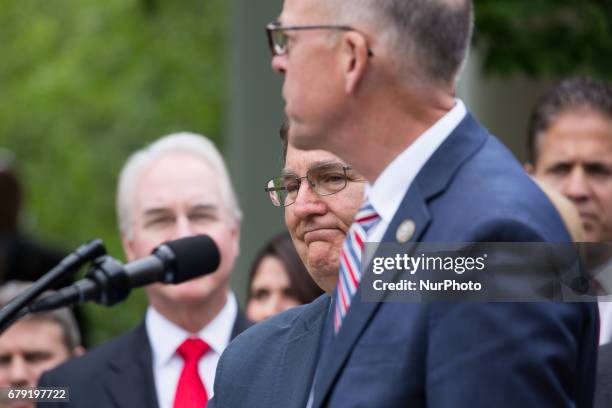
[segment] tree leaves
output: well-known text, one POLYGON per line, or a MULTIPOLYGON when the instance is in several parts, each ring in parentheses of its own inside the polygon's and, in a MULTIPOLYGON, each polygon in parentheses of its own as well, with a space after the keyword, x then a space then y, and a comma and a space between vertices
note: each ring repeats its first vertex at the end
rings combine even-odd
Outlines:
POLYGON ((612 2, 605 0, 585 0, 581 1, 561 0, 541 0, 519 1, 497 0, 475 0, 476 22, 475 44, 484 50, 484 67, 487 72, 505 75, 522 73, 532 77, 549 77, 570 75, 579 73, 608 78, 612 78, 612 2))
MULTIPOLYGON (((0 11, 0 145, 14 150, 27 190, 27 226, 46 238, 71 249, 94 237, 102 237, 110 253, 119 257, 122 253, 115 220, 115 189, 118 172, 130 153, 160 136, 174 131, 189 130, 201 133, 219 141, 224 110, 223 89, 225 82, 225 3, 221 0, 180 0, 169 2, 134 0, 4 0, 0 11)), ((95 306, 89 310, 97 316, 93 338, 97 341, 123 330, 142 317, 144 302, 141 295, 127 307, 122 306, 121 318, 95 306)))

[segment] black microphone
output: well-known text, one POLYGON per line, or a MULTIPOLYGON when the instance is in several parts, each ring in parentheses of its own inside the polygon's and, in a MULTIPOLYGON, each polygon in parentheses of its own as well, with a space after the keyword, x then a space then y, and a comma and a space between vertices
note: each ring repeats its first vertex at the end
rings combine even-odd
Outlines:
POLYGON ((51 310, 66 306, 76 305, 92 300, 97 303, 109 306, 125 300, 133 288, 143 286, 157 282, 176 284, 204 275, 214 272, 220 264, 220 255, 217 245, 209 236, 199 235, 167 242, 154 249, 151 255, 124 265, 110 256, 104 256, 97 258, 85 278, 68 287, 64 288, 37 301, 29 307, 28 311, 32 313, 51 310))

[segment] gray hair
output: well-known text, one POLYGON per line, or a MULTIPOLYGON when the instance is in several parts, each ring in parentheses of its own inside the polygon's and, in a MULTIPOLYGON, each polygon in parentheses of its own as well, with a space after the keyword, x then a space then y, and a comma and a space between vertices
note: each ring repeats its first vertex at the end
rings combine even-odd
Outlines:
POLYGON ((142 172, 155 161, 166 155, 175 154, 188 154, 200 160, 208 166, 219 176, 221 196, 229 210, 229 214, 237 224, 242 220, 242 213, 226 167, 223 158, 213 143, 206 137, 194 133, 182 132, 165 136, 131 155, 120 172, 117 193, 117 213, 120 230, 127 238, 131 238, 132 213, 132 195, 142 172))
MULTIPOLYGON (((334 23, 352 25, 358 29, 365 24, 376 31, 379 40, 391 50, 390 54, 398 56, 397 61, 400 68, 406 76, 419 76, 438 84, 454 85, 466 58, 473 30, 473 0, 318 0, 319 4, 324 6, 332 18, 341 20, 334 23)), ((375 56, 377 50, 373 50, 375 56)))
POLYGON ((540 134, 549 129, 558 118, 562 114, 572 110, 589 109, 599 113, 612 120, 612 84, 605 81, 587 77, 578 76, 564 79, 542 96, 536 104, 529 121, 527 142, 530 162, 535 164, 538 158, 539 151, 538 147, 540 134))
MULTIPOLYGON (((53 311, 37 313, 26 317, 22 320, 41 320, 52 321, 60 326, 64 345, 71 356, 76 348, 81 345, 81 337, 75 317, 69 308, 64 307, 53 311)), ((4 306, 18 295, 31 286, 32 282, 13 280, 7 282, 0 287, 0 306, 4 306)), ((50 290, 44 293, 49 294, 50 290)))

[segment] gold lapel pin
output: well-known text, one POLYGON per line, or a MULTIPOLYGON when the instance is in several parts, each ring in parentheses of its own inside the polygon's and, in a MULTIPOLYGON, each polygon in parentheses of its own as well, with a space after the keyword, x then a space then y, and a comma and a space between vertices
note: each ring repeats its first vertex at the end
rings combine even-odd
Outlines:
POLYGON ((400 243, 404 243, 410 240, 414 234, 416 229, 416 225, 414 221, 410 219, 406 219, 399 225, 396 231, 396 240, 400 243))

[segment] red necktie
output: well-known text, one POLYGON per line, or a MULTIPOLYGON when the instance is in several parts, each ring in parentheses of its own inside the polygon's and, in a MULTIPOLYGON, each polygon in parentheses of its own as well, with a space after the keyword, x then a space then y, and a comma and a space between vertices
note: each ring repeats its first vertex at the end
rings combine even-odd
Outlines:
POLYGON ((205 408, 208 398, 206 390, 198 372, 198 363, 200 359, 209 349, 209 345, 199 338, 188 338, 178 347, 177 352, 184 360, 184 366, 179 379, 173 405, 174 408, 205 408))

